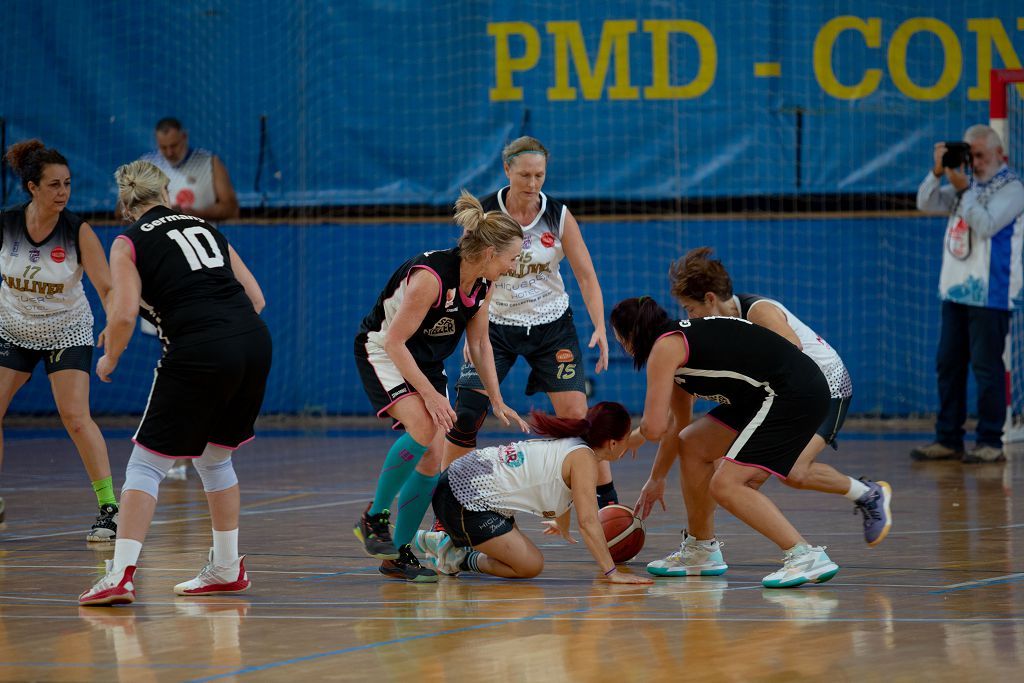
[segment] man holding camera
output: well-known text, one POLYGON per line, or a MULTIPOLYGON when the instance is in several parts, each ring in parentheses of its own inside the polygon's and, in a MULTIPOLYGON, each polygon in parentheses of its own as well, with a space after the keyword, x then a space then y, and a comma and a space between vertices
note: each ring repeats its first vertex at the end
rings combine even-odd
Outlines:
POLYGON ((1002 440, 1006 409, 1005 367, 1003 357, 1013 300, 1022 287, 1022 240, 1024 236, 1024 184, 1006 165, 1001 141, 996 131, 985 125, 974 125, 965 132, 965 142, 935 143, 932 169, 920 185, 917 196, 917 207, 923 211, 948 213, 939 288, 941 301, 941 332, 937 354, 937 370, 940 407, 936 422, 936 442, 910 451, 915 460, 961 460, 966 463, 1005 461, 1002 440), (976 448, 964 453, 968 361, 973 369, 978 389, 978 416, 976 448), (949 184, 940 183, 944 175, 949 184))

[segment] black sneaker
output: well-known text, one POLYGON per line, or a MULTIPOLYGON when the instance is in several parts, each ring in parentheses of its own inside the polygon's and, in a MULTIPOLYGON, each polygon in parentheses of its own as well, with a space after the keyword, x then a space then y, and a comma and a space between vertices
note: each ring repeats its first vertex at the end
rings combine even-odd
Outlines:
POLYGON ((87 535, 87 541, 92 542, 112 542, 116 540, 118 509, 117 504, 106 504, 99 507, 99 514, 87 535))
POLYGON ((422 567, 416 557, 412 552, 410 545, 406 544, 399 548, 398 558, 393 560, 385 560, 379 568, 379 572, 387 576, 412 582, 438 582, 438 575, 434 570, 422 567))
POLYGON ((390 533, 389 521, 390 511, 386 509, 381 513, 374 515, 368 514, 372 501, 367 507, 360 519, 354 527, 353 532, 362 544, 365 551, 369 556, 382 560, 398 560, 399 552, 394 546, 390 533))

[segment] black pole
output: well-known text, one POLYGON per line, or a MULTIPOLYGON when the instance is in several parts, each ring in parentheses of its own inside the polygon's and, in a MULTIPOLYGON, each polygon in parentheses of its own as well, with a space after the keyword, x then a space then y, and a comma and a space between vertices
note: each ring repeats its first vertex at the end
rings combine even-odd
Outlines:
MULTIPOLYGON (((264 162, 267 137, 267 119, 266 115, 261 115, 259 127, 259 142, 257 166, 254 182, 254 191, 260 194, 260 183, 264 162)), ((261 207, 265 207, 265 196, 261 195, 261 207)))
POLYGON ((796 188, 799 189, 802 187, 802 145, 803 123, 803 110, 798 108, 796 111, 796 128, 795 133, 796 137, 795 144, 795 178, 796 188))
POLYGON ((531 116, 531 112, 529 108, 524 108, 523 115, 520 124, 520 137, 525 136, 529 134, 529 128, 531 116))
MULTIPOLYGON (((7 168, 7 164, 0 160, 0 208, 6 207, 8 198, 7 168)), ((0 153, 5 153, 7 148, 6 135, 6 121, 4 117, 0 117, 0 153)))

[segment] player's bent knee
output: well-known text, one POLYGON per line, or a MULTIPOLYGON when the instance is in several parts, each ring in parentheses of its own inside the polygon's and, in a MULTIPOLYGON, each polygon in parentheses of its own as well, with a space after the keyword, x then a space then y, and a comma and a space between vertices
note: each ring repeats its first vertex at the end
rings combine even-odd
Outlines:
POLYGON ((455 407, 455 411, 457 416, 455 424, 446 436, 447 440, 456 445, 465 448, 475 448, 477 444, 477 435, 486 417, 490 401, 486 395, 471 389, 460 389, 458 393, 455 407))
POLYGON ((136 445, 133 450, 126 468, 125 482, 122 488, 122 495, 127 491, 131 490, 140 491, 158 499, 158 492, 160 484, 175 462, 173 458, 156 455, 136 445))
POLYGON ((544 563, 543 557, 542 556, 538 558, 531 558, 525 562, 516 567, 516 571, 518 578, 522 578, 527 579, 536 577, 543 571, 544 563))
POLYGON ((709 486, 709 490, 713 499, 718 503, 722 504, 730 498, 731 484, 725 477, 721 476, 720 472, 716 472, 712 477, 709 486))
POLYGON ((800 489, 806 488, 806 485, 808 481, 809 470, 805 468, 798 469, 794 467, 787 475, 783 482, 784 484, 793 488, 800 489))
POLYGON ((238 484, 238 480, 233 467, 230 450, 218 446, 208 445, 200 458, 196 459, 193 463, 201 478, 205 492, 211 493, 228 489, 238 484))

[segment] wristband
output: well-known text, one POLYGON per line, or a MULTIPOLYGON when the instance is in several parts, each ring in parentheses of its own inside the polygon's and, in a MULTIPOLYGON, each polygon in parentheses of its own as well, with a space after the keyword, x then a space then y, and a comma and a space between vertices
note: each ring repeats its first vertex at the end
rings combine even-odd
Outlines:
POLYGON ((617 566, 612 566, 614 567, 604 573, 604 576, 607 577, 609 576, 617 570, 617 566))

